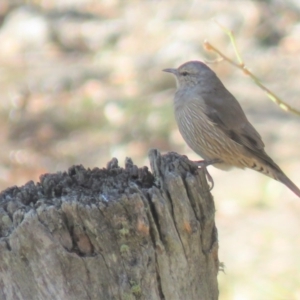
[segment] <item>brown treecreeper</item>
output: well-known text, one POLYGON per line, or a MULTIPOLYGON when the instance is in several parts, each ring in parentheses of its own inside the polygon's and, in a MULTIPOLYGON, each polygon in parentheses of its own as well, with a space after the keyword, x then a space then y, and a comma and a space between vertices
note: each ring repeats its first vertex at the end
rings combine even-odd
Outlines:
MULTIPOLYGON (((243 169, 248 168, 255 170, 283 183, 300 198, 300 190, 284 173, 280 168, 267 154, 264 149, 264 144, 259 134, 248 120, 242 108, 236 99, 225 87, 213 71, 205 64, 199 61, 190 61, 182 65, 178 68, 170 68, 162 71, 171 73, 176 77, 177 89, 174 99, 174 106, 175 116, 180 133, 190 148, 205 160, 197 163, 200 166, 205 166, 212 164, 216 167, 225 170, 235 167, 243 169)), ((212 183, 212 178, 208 176, 212 183)))

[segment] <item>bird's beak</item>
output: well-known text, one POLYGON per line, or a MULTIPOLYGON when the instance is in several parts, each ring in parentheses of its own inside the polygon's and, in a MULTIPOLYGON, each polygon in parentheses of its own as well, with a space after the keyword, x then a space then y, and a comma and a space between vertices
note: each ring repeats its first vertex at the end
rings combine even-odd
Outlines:
POLYGON ((177 74, 177 69, 173 68, 169 68, 162 70, 162 71, 171 73, 175 75, 177 74))

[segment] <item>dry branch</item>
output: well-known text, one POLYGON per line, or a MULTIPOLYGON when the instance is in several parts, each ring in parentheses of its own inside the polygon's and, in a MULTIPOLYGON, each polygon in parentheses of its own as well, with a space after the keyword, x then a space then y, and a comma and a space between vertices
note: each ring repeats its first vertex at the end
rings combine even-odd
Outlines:
MULTIPOLYGON (((204 41, 204 48, 208 51, 212 51, 219 55, 220 57, 242 71, 245 75, 249 76, 259 88, 266 92, 267 96, 283 110, 289 112, 293 113, 300 116, 300 111, 291 106, 282 99, 263 84, 260 79, 249 70, 246 66, 238 50, 233 32, 232 31, 216 22, 218 25, 228 36, 234 49, 237 58, 239 63, 237 63, 228 57, 221 51, 207 41, 204 41)), ((220 62, 220 59, 216 60, 220 62)))

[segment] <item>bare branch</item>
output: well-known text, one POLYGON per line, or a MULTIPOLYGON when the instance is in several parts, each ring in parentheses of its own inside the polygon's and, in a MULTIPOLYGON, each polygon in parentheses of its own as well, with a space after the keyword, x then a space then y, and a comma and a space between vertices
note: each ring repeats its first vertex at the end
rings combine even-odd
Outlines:
POLYGON ((265 91, 268 97, 274 102, 283 110, 289 112, 291 112, 299 116, 300 116, 300 111, 292 107, 284 101, 278 96, 265 86, 262 84, 261 80, 257 77, 246 67, 240 54, 237 48, 234 35, 232 31, 221 25, 217 22, 215 21, 218 25, 229 37, 232 44, 233 45, 236 56, 239 62, 237 63, 230 59, 214 46, 211 44, 206 40, 204 42, 204 48, 208 51, 212 51, 218 54, 221 58, 225 60, 234 66, 238 68, 243 71, 243 73, 251 77, 255 84, 265 91))

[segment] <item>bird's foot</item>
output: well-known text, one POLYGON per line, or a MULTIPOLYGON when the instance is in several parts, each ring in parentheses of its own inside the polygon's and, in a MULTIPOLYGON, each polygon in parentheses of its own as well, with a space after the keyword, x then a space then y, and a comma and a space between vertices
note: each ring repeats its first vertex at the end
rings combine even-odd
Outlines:
POLYGON ((214 181, 212 177, 209 173, 207 169, 207 166, 212 165, 218 163, 222 163, 222 160, 218 159, 214 159, 210 160, 206 160, 194 161, 194 164, 198 165, 196 166, 202 168, 203 168, 206 175, 208 181, 211 185, 209 189, 210 192, 213 189, 214 185, 214 181))

